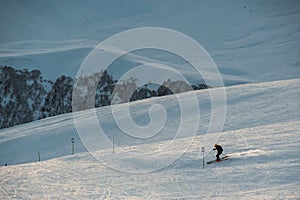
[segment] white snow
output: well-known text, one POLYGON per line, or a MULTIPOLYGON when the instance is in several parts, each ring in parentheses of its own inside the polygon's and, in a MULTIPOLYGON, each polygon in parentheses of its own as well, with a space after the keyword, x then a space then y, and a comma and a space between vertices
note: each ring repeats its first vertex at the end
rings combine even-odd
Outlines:
MULTIPOLYGON (((160 104, 164 107, 168 116, 165 126, 160 133, 152 137, 138 140, 119 131, 113 121, 109 106, 90 111, 81 112, 82 124, 89 124, 91 113, 96 111, 100 124, 110 140, 114 132, 116 147, 114 155, 111 148, 105 149, 100 149, 95 153, 107 159, 104 163, 98 161, 87 152, 80 142, 70 113, 6 129, 0 130, 0 199, 42 199, 49 198, 70 199, 74 198, 79 199, 299 199, 300 173, 299 145, 300 139, 300 114, 299 95, 300 79, 289 80, 226 87, 227 101, 226 121, 223 132, 206 134, 208 123, 210 119, 209 90, 197 91, 197 95, 201 112, 201 118, 196 136, 189 136, 189 128, 185 129, 186 134, 174 138, 180 119, 180 115, 175 96, 167 96, 130 103, 130 114, 137 124, 142 125, 149 123, 148 109, 151 105, 160 104), (209 165, 202 169, 202 157, 201 146, 205 146, 205 161, 215 159, 215 153, 211 150, 214 142, 220 143, 224 148, 224 154, 231 155, 231 160, 209 165), (184 154, 169 165, 153 172, 146 173, 142 172, 165 163, 167 159, 176 157, 179 152, 184 154), (75 137, 75 155, 71 155, 71 137, 75 137), (42 162, 36 162, 40 151, 42 162), (148 156, 154 152, 158 152, 158 156, 148 156), (122 171, 111 168, 112 164, 122 171), (9 166, 2 166, 7 162, 9 166), (131 171, 141 173, 127 173, 131 171)), ((190 110, 190 118, 194 117, 194 111, 190 110)), ((119 108, 126 107, 123 103, 119 108)), ((182 96, 189 96, 185 92, 182 96)), ((191 119, 185 119, 186 123, 191 119)))
MULTIPOLYGON (((30 0, 25 2, 15 1, 6 1, 1 3, 0 12, 1 25, 0 30, 1 34, 0 43, 0 64, 13 66, 18 68, 41 69, 45 77, 54 80, 62 74, 74 77, 80 65, 92 48, 102 41, 115 34, 132 28, 149 27, 161 27, 173 29, 188 35, 201 44, 214 59, 222 74, 226 85, 254 82, 261 82, 294 78, 299 78, 299 55, 300 31, 299 27, 300 5, 297 1, 290 0, 286 1, 276 0, 269 2, 256 0, 252 1, 242 0, 238 1, 230 0, 225 2, 213 0, 209 1, 134 1, 126 2, 105 0, 86 3, 79 1, 60 1, 42 2, 30 0)), ((178 63, 166 56, 163 60, 169 65, 194 79, 189 70, 178 67, 178 63)), ((147 54, 144 59, 159 57, 161 52, 147 54)), ((131 63, 122 62, 122 66, 132 65, 136 62, 132 59, 131 63)), ((120 77, 120 70, 115 70, 113 76, 120 77)))
MULTIPOLYGON (((92 117, 95 113, 99 124, 105 133, 105 138, 115 142, 115 151, 103 141, 92 141, 99 142, 93 157, 82 143, 76 129, 72 114, 66 114, 0 130, 0 199, 263 199, 300 199, 300 136, 300 81, 299 77, 300 49, 300 5, 298 1, 288 0, 259 1, 259 0, 198 1, 164 0, 142 1, 138 0, 124 1, 101 0, 84 2, 79 0, 47 1, 24 0, 1 1, 0 10, 0 65, 6 65, 21 69, 40 69, 44 78, 54 81, 59 75, 68 75, 74 77, 84 59, 97 44, 113 35, 132 28, 149 27, 158 27, 169 28, 186 34, 201 44, 210 54, 220 70, 225 86, 243 83, 253 83, 224 88, 227 101, 225 124, 222 132, 208 133, 211 117, 219 113, 210 113, 212 109, 210 91, 215 91, 219 88, 194 92, 199 102, 200 118, 196 135, 192 134, 193 121, 198 115, 197 110, 191 105, 185 108, 189 114, 183 121, 185 128, 177 133, 180 123, 181 109, 175 96, 168 96, 143 100, 126 104, 116 105, 114 114, 110 106, 77 113, 78 119, 87 135, 92 134, 92 117), (138 127, 147 127, 154 118, 167 116, 164 126, 155 133, 151 130, 138 134, 127 122, 126 115, 117 115, 125 112, 128 104, 131 117, 138 127), (202 157, 201 146, 205 147, 205 161, 216 159, 212 148, 214 143, 220 143, 224 148, 224 154, 230 155, 232 159, 202 167, 202 157), (113 118, 116 114, 124 129, 129 130, 129 134, 124 133, 113 118), (71 138, 75 138, 75 155, 71 155, 72 149, 71 138), (42 161, 37 163, 39 153, 42 161), (95 157, 101 158, 103 162, 99 162, 95 157)), ((172 75, 160 66, 172 67, 190 79, 190 83, 197 83, 199 77, 186 62, 172 55, 158 51, 132 52, 117 60, 109 70, 116 79, 134 66, 150 63, 156 63, 156 70, 144 73, 150 77, 172 79, 172 75)), ((179 94, 189 104, 192 92, 179 94)), ((9 99, 5 98, 0 105, 5 105, 9 99)), ((215 100, 217 111, 222 109, 215 100)), ((45 82, 49 89, 51 84, 45 82)))

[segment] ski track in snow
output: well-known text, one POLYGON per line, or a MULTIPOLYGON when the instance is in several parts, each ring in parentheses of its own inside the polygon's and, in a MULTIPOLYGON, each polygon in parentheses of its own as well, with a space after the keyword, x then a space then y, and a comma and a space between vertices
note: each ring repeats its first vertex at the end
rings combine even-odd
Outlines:
MULTIPOLYGON (((0 64, 19 68, 40 69, 45 77, 55 80, 61 74, 74 77, 85 56, 101 41, 119 32, 133 28, 150 26, 165 27, 177 30, 190 36, 203 45, 212 56, 221 72, 225 85, 260 82, 293 78, 297 79, 226 87, 227 101, 226 121, 222 133, 205 134, 209 126, 211 105, 209 90, 196 92, 201 110, 201 118, 196 137, 189 137, 190 129, 186 130, 187 134, 174 140, 174 146, 168 148, 159 156, 149 159, 148 154, 163 149, 174 136, 179 124, 178 119, 180 112, 174 96, 149 99, 131 103, 130 111, 134 121, 143 125, 149 122, 148 108, 155 104, 162 104, 168 112, 168 121, 161 134, 147 140, 137 141, 120 131, 114 122, 109 107, 94 110, 101 122, 108 138, 112 138, 111 132, 115 134, 117 148, 114 155, 110 149, 99 149, 99 154, 106 158, 111 158, 115 165, 119 165, 121 156, 129 165, 122 165, 124 171, 148 169, 155 165, 160 166, 165 159, 175 157, 187 144, 191 144, 183 155, 174 162, 162 169, 149 173, 132 174, 115 170, 92 157, 81 142, 75 127, 72 114, 61 115, 6 129, 0 130, 0 199, 173 199, 284 199, 296 200, 300 199, 300 147, 300 106, 299 51, 300 31, 299 27, 300 5, 297 1, 229 1, 222 3, 215 1, 204 2, 162 1, 138 1, 131 4, 125 1, 111 4, 111 0, 94 3, 83 3, 79 1, 30 1, 23 3, 16 1, 2 1, 0 15, 3 23, 1 27, 0 64), (223 162, 207 165, 202 170, 202 158, 201 145, 205 146, 205 162, 215 159, 215 152, 211 150, 212 142, 217 140, 224 148, 224 153, 232 158, 223 162), (71 155, 70 138, 75 138, 75 155, 71 155), (37 152, 41 154, 42 162, 37 162, 37 152), (191 21, 196 21, 196 26, 191 25, 191 21)), ((159 63, 174 67, 195 82, 199 78, 183 64, 157 52, 152 55, 129 54, 121 64, 122 69, 138 63, 159 63)), ((80 113, 81 120, 87 123, 91 119, 90 111, 80 113)), ((153 70, 148 76, 166 76, 153 70)), ((117 68, 112 74, 121 77, 121 69, 117 68)), ((194 110, 190 107, 190 118, 194 116, 194 110)))
MULTIPOLYGON (((248 199, 278 199, 282 198, 295 199, 299 197, 296 187, 300 185, 298 178, 300 163, 296 156, 300 153, 297 145, 300 141, 297 134, 300 130, 300 121, 276 124, 235 131, 224 132, 220 139, 225 147, 229 147, 226 152, 240 150, 240 156, 236 153, 231 155, 231 160, 225 161, 207 166, 204 170, 199 156, 199 142, 203 136, 197 136, 189 149, 181 158, 171 165, 157 172, 141 174, 130 174, 116 171, 98 162, 87 153, 80 154, 34 163, 4 167, 0 169, 2 199, 17 198, 28 198, 33 199, 48 198, 71 199, 129 199, 199 199, 248 199), (280 130, 287 130, 284 135, 280 132, 275 131, 280 130), (247 143, 242 140, 237 138, 243 138, 247 143), (237 146, 231 142, 238 143, 237 146), (255 148, 257 150, 246 150, 255 148)), ((180 145, 191 138, 178 139, 178 145, 180 145)), ((210 154, 206 157, 214 158, 210 154)), ((109 153, 104 150, 100 153, 109 153)), ((211 137, 216 136, 212 133, 211 137)))
MULTIPOLYGON (((116 170, 110 167, 109 163, 104 164, 95 159, 80 146, 79 138, 76 139, 76 155, 70 155, 70 137, 74 136, 74 126, 71 113, 7 129, 0 131, 1 164, 10 159, 16 163, 22 157, 24 164, 0 166, 0 199, 300 199, 300 193, 298 189, 300 185, 299 135, 300 127, 298 95, 299 87, 299 80, 287 80, 267 83, 244 85, 226 88, 228 101, 227 111, 229 120, 225 125, 225 131, 221 133, 204 134, 201 130, 198 135, 193 137, 185 136, 173 140, 174 144, 157 157, 146 157, 150 153, 164 147, 170 142, 168 136, 164 135, 148 142, 131 144, 125 137, 121 137, 118 141, 115 154, 109 149, 100 149, 97 154, 111 158, 115 165, 122 164, 117 160, 121 157, 128 163, 121 168, 124 172, 116 170), (202 167, 202 157, 201 146, 204 141, 212 141, 217 140, 224 148, 224 154, 230 155, 231 159, 202 167), (150 164, 160 166, 164 159, 172 157, 187 144, 191 143, 189 147, 182 156, 169 165, 159 170, 149 173, 126 173, 126 171, 151 168, 150 164), (37 149, 41 151, 43 161, 34 163, 37 149), (48 144, 49 140, 54 142, 48 144), (15 150, 16 146, 20 151, 15 150)), ((132 117, 147 121, 145 113, 150 105, 154 103, 168 104, 164 107, 172 113, 170 121, 177 121, 173 111, 176 107, 171 96, 166 97, 150 99, 132 103, 132 117)), ((96 111, 102 114, 103 123, 111 127, 109 117, 105 118, 109 113, 108 108, 101 108, 96 111)), ((205 162, 215 159, 215 153, 210 146, 206 146, 205 162)), ((196 94, 202 103, 207 97, 207 91, 200 91, 196 94)), ((89 111, 81 113, 81 117, 89 121, 89 111)), ((204 123, 209 115, 204 114, 204 123)), ((170 132, 174 131, 174 127, 166 130, 170 132)))

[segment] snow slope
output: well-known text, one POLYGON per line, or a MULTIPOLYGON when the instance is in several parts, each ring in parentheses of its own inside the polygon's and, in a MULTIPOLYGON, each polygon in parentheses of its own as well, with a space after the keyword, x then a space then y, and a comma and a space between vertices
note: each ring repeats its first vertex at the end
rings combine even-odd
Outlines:
MULTIPOLYGON (((227 131, 285 122, 295 121, 299 120, 299 79, 284 81, 226 87, 227 102, 225 123, 223 130, 227 131)), ((76 144, 76 152, 82 152, 86 150, 79 141, 77 131, 75 127, 72 113, 61 115, 6 129, 0 130, 0 165, 32 162, 37 160, 37 152, 40 152, 43 160, 57 157, 67 155, 71 153, 71 147, 70 138, 74 137, 78 144, 76 144)), ((114 133, 115 135, 116 145, 124 147, 144 143, 151 143, 163 140, 168 140, 173 138, 179 126, 180 110, 176 97, 172 95, 158 98, 153 98, 141 101, 131 103, 130 108, 131 116, 136 123, 141 126, 146 125, 150 122, 149 113, 149 108, 156 103, 166 107, 167 119, 164 129, 158 134, 145 140, 136 140, 132 137, 124 134, 115 121, 112 114, 112 110, 110 106, 96 109, 96 113, 100 121, 100 125, 110 139, 114 133)), ((203 134, 207 132, 211 116, 211 100, 209 90, 196 91, 199 103, 200 113, 201 114, 197 134, 203 134)), ((82 121, 88 124, 91 119, 91 113, 88 111, 81 114, 82 121)), ((191 121, 194 117, 195 111, 193 107, 188 107, 190 114, 186 121, 191 121)), ((122 108, 126 109, 126 104, 124 104, 122 108)), ((186 130, 188 137, 190 133, 186 130)), ((182 137, 187 137, 183 133, 182 137)))
MULTIPOLYGON (((277 0, 270 2, 257 0, 253 1, 243 0, 237 1, 231 0, 224 2, 215 0, 211 1, 142 1, 132 0, 128 2, 116 0, 92 1, 84 2, 76 0, 72 1, 67 0, 61 1, 40 2, 35 0, 25 1, 0 1, 0 18, 1 22, 0 31, 0 64, 13 66, 18 68, 41 69, 46 78, 55 79, 62 74, 74 77, 82 61, 96 44, 115 34, 129 29, 143 27, 161 27, 173 29, 186 34, 194 39, 202 45, 214 59, 222 74, 226 85, 254 82, 261 82, 293 78, 299 78, 299 66, 300 60, 298 44, 300 43, 300 5, 298 1, 292 0, 285 1, 277 0)), ((179 70, 184 74, 191 76, 186 71, 178 67, 178 63, 171 60, 169 56, 165 54, 163 61, 167 60, 167 64, 179 70)), ((161 52, 147 54, 144 59, 158 57, 161 52)), ((122 62, 121 66, 136 64, 134 59, 130 63, 122 62)), ((113 75, 120 77, 120 70, 115 70, 113 75)), ((190 77, 193 81, 196 77, 190 77)))
MULTIPOLYGON (((233 131, 223 132, 220 140, 226 149, 226 153, 232 153, 232 160, 210 165, 203 169, 201 157, 199 157, 199 141, 203 137, 197 136, 188 151, 177 161, 163 170, 151 173, 141 174, 130 174, 114 170, 96 161, 87 152, 46 161, 5 167, 1 167, 0 174, 0 181, 1 185, 0 192, 1 199, 43 199, 47 198, 64 199, 300 199, 300 193, 298 189, 300 185, 299 177, 300 167, 298 142, 299 142, 300 121, 275 124, 233 131)), ((144 167, 142 163, 128 162, 129 167, 144 167)), ((190 137, 176 141, 178 146, 186 142, 190 142, 190 137)), ((111 151, 101 151, 102 154, 111 154, 111 151)), ((134 159, 128 151, 127 159, 134 159)), ((170 155, 175 152, 167 151, 166 156, 170 155)), ((144 146, 146 151, 153 146, 144 146)), ((211 153, 207 160, 214 157, 211 153)), ((211 137, 217 137, 214 133, 211 137)))
MULTIPOLYGON (((22 125, 0 131, 0 196, 2 200, 11 198, 26 199, 57 198, 66 199, 183 199, 300 199, 300 194, 298 189, 300 185, 299 134, 300 129, 299 78, 290 80, 226 87, 227 101, 226 121, 223 132, 206 134, 207 128, 210 118, 210 100, 208 90, 198 91, 196 93, 201 111, 201 118, 196 136, 189 136, 190 127, 185 130, 186 134, 182 134, 174 140, 174 134, 177 130, 180 118, 179 108, 175 96, 167 96, 130 103, 130 110, 133 120, 140 125, 146 125, 149 121, 148 108, 154 104, 160 104, 164 106, 168 117, 164 128, 155 136, 139 140, 122 132, 113 121, 110 107, 104 107, 95 110, 101 125, 110 140, 114 132, 116 150, 113 155, 112 149, 99 149, 98 154, 111 160, 105 163, 99 162, 88 153, 79 141, 71 114, 67 114, 22 125), (202 154, 200 150, 203 143, 206 149, 205 160, 215 159, 214 153, 211 149, 214 142, 220 143, 224 146, 225 154, 232 156, 231 160, 206 166, 202 170, 202 154), (184 154, 169 165, 150 173, 140 173, 147 169, 151 169, 156 165, 164 164, 165 159, 174 157, 180 151, 184 154), (156 157, 147 157, 148 153, 155 152, 161 148, 166 148, 156 157), (71 137, 75 138, 75 155, 71 155, 71 137), (112 164, 121 166, 121 171, 111 168, 112 164), (41 154, 42 162, 37 162, 37 151, 41 154), (175 144, 169 146, 171 140, 175 144), (120 162, 126 160, 125 165, 120 162), (130 171, 139 173, 125 173, 130 171), (8 162, 8 166, 2 166, 8 162), (11 165, 19 163, 25 164, 11 165)), ((89 124, 91 111, 81 113, 83 124, 89 124)), ((190 107, 190 118, 194 118, 194 109, 190 107)), ((191 93, 184 93, 185 97, 191 93)))

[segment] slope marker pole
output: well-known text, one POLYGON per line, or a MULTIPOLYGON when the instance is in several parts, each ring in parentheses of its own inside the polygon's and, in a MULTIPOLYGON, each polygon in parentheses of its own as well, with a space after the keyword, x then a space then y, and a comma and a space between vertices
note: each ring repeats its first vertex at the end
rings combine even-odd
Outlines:
POLYGON ((40 160, 40 152, 38 152, 38 160, 40 163, 41 158, 40 160))
POLYGON ((202 154, 203 166, 203 170, 205 167, 205 160, 204 156, 205 148, 203 147, 201 147, 202 154))
POLYGON ((115 137, 113 132, 113 152, 114 154, 115 152, 115 140, 114 142, 115 138, 114 137, 115 137))
POLYGON ((74 155, 74 138, 71 138, 72 146, 72 155, 74 155))

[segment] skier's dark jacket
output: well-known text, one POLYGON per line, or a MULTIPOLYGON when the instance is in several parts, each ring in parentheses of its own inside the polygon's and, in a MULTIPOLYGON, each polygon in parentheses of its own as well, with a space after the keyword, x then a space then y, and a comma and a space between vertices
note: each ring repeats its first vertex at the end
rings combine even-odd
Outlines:
POLYGON ((215 146, 216 147, 212 150, 217 150, 218 154, 222 154, 223 150, 222 146, 219 145, 215 146))

